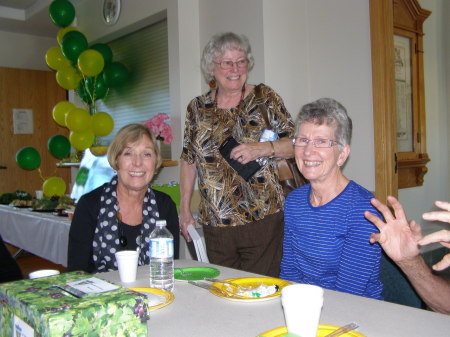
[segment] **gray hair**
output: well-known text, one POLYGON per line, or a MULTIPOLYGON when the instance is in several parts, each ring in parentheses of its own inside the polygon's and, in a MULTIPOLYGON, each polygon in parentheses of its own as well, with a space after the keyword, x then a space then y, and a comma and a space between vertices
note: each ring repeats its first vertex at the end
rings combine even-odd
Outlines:
POLYGON ((247 67, 248 71, 251 71, 254 65, 254 58, 251 52, 251 47, 248 39, 245 35, 240 35, 230 32, 219 33, 211 37, 210 39, 204 48, 201 60, 201 69, 206 82, 209 83, 214 78, 211 73, 214 67, 214 62, 228 50, 233 50, 235 49, 244 52, 249 63, 247 67))
POLYGON ((325 124, 329 126, 336 126, 335 139, 341 148, 350 144, 352 135, 352 121, 343 105, 337 101, 331 98, 320 98, 320 99, 305 105, 301 108, 296 120, 296 137, 301 123, 313 123, 317 125, 321 125, 325 124))

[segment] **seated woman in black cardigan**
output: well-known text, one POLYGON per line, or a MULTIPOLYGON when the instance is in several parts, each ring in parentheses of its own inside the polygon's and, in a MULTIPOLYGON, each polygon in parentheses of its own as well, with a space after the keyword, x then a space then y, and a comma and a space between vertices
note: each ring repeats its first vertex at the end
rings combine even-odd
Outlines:
POLYGON ((175 204, 169 196, 161 192, 151 189, 150 183, 155 173, 160 167, 162 163, 162 158, 154 137, 146 126, 139 124, 131 124, 121 128, 108 148, 107 157, 111 167, 118 173, 109 182, 82 196, 77 203, 69 234, 68 263, 67 271, 82 270, 90 273, 117 270, 117 265, 114 253, 121 250, 135 250, 140 247, 139 265, 149 264, 149 236, 155 225, 156 220, 163 219, 167 221, 167 227, 174 237, 174 255, 177 259, 179 255, 179 225, 177 212, 175 204))

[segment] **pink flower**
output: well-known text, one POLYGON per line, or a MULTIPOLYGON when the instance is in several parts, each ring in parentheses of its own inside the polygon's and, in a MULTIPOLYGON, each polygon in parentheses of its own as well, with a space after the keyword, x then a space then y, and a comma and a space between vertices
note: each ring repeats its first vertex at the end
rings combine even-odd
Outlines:
POLYGON ((154 136, 158 139, 163 140, 165 144, 170 144, 172 140, 172 133, 170 125, 164 122, 166 120, 170 120, 170 117, 165 113, 160 113, 147 121, 142 123, 149 128, 154 136))

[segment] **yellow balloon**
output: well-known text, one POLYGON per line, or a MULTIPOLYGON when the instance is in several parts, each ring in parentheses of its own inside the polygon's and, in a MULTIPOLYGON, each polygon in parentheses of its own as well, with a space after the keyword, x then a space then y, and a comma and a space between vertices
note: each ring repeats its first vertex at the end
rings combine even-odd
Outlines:
POLYGON ((66 116, 65 121, 66 125, 71 131, 78 132, 83 132, 91 129, 91 120, 92 120, 91 116, 87 110, 80 108, 76 108, 71 110, 66 114, 66 116))
POLYGON ((45 59, 47 64, 51 69, 56 70, 57 70, 70 66, 70 61, 63 55, 60 47, 51 47, 47 52, 45 56, 45 59))
POLYGON ((59 125, 65 127, 66 125, 65 119, 68 112, 76 107, 73 103, 66 101, 61 101, 55 105, 52 112, 54 121, 59 125))
POLYGON ((71 132, 70 137, 69 137, 71 145, 76 149, 80 151, 82 151, 88 148, 93 144, 95 136, 91 130, 87 130, 87 131, 79 133, 77 132, 71 132))
POLYGON ((48 197, 57 196, 61 196, 65 194, 66 190, 66 184, 65 182, 62 178, 58 177, 53 177, 46 179, 43 184, 42 188, 44 195, 48 197))
POLYGON ((82 74, 89 77, 94 77, 101 73, 104 67, 104 59, 101 53, 96 50, 92 49, 87 49, 80 54, 78 58, 78 67, 82 74))
POLYGON ((59 45, 63 44, 62 43, 62 40, 65 34, 70 31, 74 31, 78 30, 74 27, 72 26, 68 26, 63 28, 62 28, 58 31, 57 36, 57 40, 59 45))
POLYGON ((74 89, 78 88, 79 84, 81 80, 81 76, 80 75, 76 69, 70 66, 59 69, 58 72, 57 70, 56 77, 57 83, 63 88, 67 90, 74 90, 74 89))
POLYGON ((97 136, 103 137, 109 135, 112 131, 114 127, 114 123, 113 119, 108 113, 104 112, 96 112, 92 117, 92 129, 93 133, 97 136))

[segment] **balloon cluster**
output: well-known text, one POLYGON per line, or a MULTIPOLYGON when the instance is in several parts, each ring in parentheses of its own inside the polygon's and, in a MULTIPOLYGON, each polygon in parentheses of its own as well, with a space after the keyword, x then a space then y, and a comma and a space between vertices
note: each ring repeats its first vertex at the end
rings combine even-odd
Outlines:
POLYGON ((69 0, 54 0, 50 5, 49 10, 50 18, 57 26, 61 27, 57 35, 58 46, 52 47, 47 51, 45 59, 48 66, 56 72, 57 83, 63 88, 69 90, 74 90, 84 102, 88 104, 88 109, 79 108, 67 101, 59 102, 53 109, 53 117, 56 123, 70 130, 70 143, 75 149, 82 151, 92 146, 96 141, 97 137, 104 137, 111 133, 114 127, 114 122, 111 116, 105 112, 96 112, 95 102, 100 99, 105 99, 111 88, 115 88, 125 83, 129 75, 127 68, 121 62, 113 62, 113 53, 108 45, 100 43, 89 46, 86 36, 71 25, 75 17, 75 8, 69 0))
MULTIPOLYGON (((49 14, 52 21, 61 28, 57 34, 57 41, 59 46, 52 47, 46 52, 45 59, 47 64, 51 69, 56 71, 56 80, 59 86, 67 90, 74 90, 88 106, 88 110, 76 107, 73 103, 66 101, 58 102, 53 109, 53 119, 59 125, 67 128, 71 131, 69 139, 63 135, 54 135, 48 139, 47 148, 54 157, 61 159, 69 157, 71 145, 77 150, 82 151, 92 146, 95 142, 97 137, 104 137, 111 133, 114 127, 114 122, 111 116, 104 112, 96 112, 95 102, 100 99, 105 99, 110 89, 115 88, 125 83, 129 75, 127 68, 121 62, 113 62, 113 53, 107 44, 99 43, 89 46, 87 39, 81 32, 71 25, 75 17, 75 8, 69 0, 54 0, 49 7, 49 14)), ((44 182, 42 188, 45 196, 60 196, 64 194, 67 186, 61 177, 52 177, 45 179, 40 171, 41 157, 38 151, 34 147, 26 146, 16 152, 16 161, 19 166, 26 170, 38 169, 44 182)))

